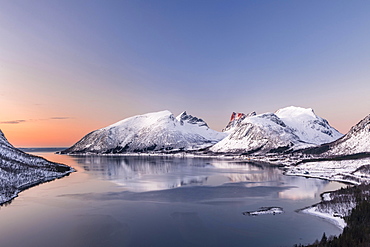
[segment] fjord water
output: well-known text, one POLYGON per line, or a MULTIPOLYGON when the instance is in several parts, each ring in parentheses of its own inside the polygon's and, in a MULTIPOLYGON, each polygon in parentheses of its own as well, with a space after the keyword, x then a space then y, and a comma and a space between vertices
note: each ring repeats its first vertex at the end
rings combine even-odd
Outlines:
POLYGON ((21 193, 11 204, 0 208, 0 246, 16 247, 65 246, 87 247, 100 246, 291 246, 297 243, 311 243, 325 232, 327 236, 340 234, 341 230, 327 221, 320 218, 296 212, 296 210, 319 202, 321 192, 339 189, 343 184, 321 180, 298 177, 284 176, 278 168, 266 165, 257 165, 242 161, 221 159, 201 158, 181 158, 142 156, 75 156, 57 155, 50 152, 33 152, 35 154, 73 167, 78 171, 66 177, 34 187, 21 193), (284 209, 284 214, 274 215, 246 216, 241 213, 275 205, 284 209))

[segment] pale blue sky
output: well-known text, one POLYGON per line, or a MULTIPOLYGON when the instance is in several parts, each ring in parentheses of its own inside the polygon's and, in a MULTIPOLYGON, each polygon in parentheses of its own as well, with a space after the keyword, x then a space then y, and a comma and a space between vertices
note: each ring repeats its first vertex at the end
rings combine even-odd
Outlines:
MULTIPOLYGON (((232 111, 251 112, 272 112, 280 108, 291 105, 310 107, 341 131, 346 132, 353 125, 370 113, 370 2, 366 1, 197 1, 186 0, 150 1, 102 1, 0 0, 0 103, 3 107, 0 111, 1 121, 27 119, 48 119, 54 117, 66 117, 58 128, 66 124, 64 130, 55 129, 50 131, 62 131, 74 141, 60 141, 60 145, 71 144, 88 132, 133 115, 168 109, 176 115, 185 110, 192 114, 205 119, 212 128, 220 130, 225 126, 232 111), (75 124, 81 129, 77 132, 69 132, 75 124)), ((11 131, 40 131, 22 122, 13 127, 3 123, 0 128, 11 131)), ((58 145, 57 139, 50 145, 58 145)))

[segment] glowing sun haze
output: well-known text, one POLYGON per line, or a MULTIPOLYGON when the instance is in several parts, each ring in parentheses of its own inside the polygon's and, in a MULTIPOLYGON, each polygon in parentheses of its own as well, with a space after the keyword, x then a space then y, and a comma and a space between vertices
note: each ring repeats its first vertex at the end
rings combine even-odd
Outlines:
POLYGON ((204 119, 213 129, 220 130, 225 126, 232 111, 245 112, 273 112, 280 108, 292 105, 313 108, 318 115, 328 120, 330 124, 343 133, 370 113, 370 45, 370 1, 260 1, 176 0, 172 1, 150 0, 115 1, 51 0, 0 0, 0 127, 14 146, 70 146, 90 131, 109 125, 130 116, 168 109, 176 115, 185 110, 191 114, 204 119))

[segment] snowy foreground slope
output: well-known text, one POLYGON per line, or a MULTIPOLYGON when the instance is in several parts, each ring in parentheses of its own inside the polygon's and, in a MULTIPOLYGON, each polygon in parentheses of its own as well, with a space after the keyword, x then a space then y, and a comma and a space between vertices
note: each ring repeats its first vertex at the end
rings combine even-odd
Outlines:
POLYGON ((308 109, 290 106, 279 110, 275 113, 266 113, 257 115, 249 114, 238 119, 238 122, 230 124, 232 128, 226 128, 230 131, 230 135, 209 149, 213 152, 220 153, 237 153, 259 155, 263 155, 267 153, 282 153, 315 146, 325 143, 333 141, 343 136, 337 130, 330 126, 328 122, 315 114, 312 109, 308 109))
POLYGON ((211 146, 224 138, 228 134, 215 131, 209 128, 207 124, 201 119, 192 116, 184 112, 175 118, 171 112, 167 111, 163 111, 131 117, 104 128, 96 130, 88 134, 67 150, 62 151, 63 154, 86 153, 95 153, 100 154, 113 153, 148 152, 164 152, 197 150, 211 146))
POLYGON ((5 137, 2 131, 0 129, 0 204, 8 201, 16 197, 19 192, 27 188, 37 184, 59 178, 68 174, 74 171, 73 169, 65 165, 51 162, 43 158, 31 155, 23 152, 17 149, 10 144, 5 137))

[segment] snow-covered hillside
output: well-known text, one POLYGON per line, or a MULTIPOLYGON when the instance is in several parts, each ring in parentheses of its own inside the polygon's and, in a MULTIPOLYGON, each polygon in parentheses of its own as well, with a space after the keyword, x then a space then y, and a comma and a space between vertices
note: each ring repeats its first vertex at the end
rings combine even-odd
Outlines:
POLYGON ((187 150, 197 150, 211 146, 224 138, 228 134, 215 131, 209 128, 207 124, 201 119, 192 116, 184 112, 175 118, 171 112, 167 111, 161 111, 132 117, 126 119, 104 128, 91 132, 70 148, 62 152, 63 154, 74 153, 116 153, 139 152, 163 152, 187 150))
POLYGON ((351 128, 349 132, 342 138, 332 143, 328 144, 328 151, 325 152, 324 155, 334 156, 338 156, 349 155, 359 153, 366 153, 364 152, 370 153, 370 114, 367 116, 357 124, 351 128))
POLYGON ((328 143, 318 146, 299 151, 303 153, 326 158, 336 156, 344 156, 362 153, 366 153, 370 154, 370 114, 367 116, 357 124, 351 128, 349 132, 344 136, 335 141, 328 143))
POLYGON ((276 113, 268 113, 251 116, 246 117, 233 128, 228 136, 218 143, 209 149, 214 152, 231 153, 261 154, 272 153, 279 153, 315 146, 324 143, 333 141, 343 136, 339 132, 329 125, 327 121, 315 115, 312 109, 308 109, 292 106, 278 110, 276 113))
POLYGON ((21 191, 31 186, 61 177, 75 170, 65 165, 51 162, 43 158, 35 156, 22 152, 11 145, 5 137, 2 131, 0 129, 0 204, 10 200, 16 196, 21 191))

